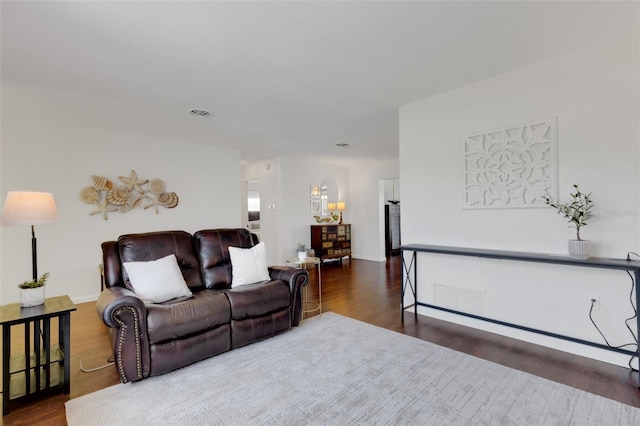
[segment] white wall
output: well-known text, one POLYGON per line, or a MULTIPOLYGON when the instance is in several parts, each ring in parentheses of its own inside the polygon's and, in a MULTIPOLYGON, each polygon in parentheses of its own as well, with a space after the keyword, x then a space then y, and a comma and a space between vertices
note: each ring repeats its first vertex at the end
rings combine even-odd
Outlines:
MULTIPOLYGON (((104 120, 99 111, 107 107, 108 101, 77 94, 4 82, 2 88, 2 113, 0 193, 3 202, 8 190, 37 190, 54 192, 60 213, 60 224, 37 226, 39 271, 52 273, 47 290, 49 296, 68 294, 77 302, 95 300, 99 292, 98 266, 101 262, 100 243, 126 233, 173 229, 181 229, 191 232, 204 228, 239 227, 246 211, 245 180, 260 178, 261 198, 261 239, 267 243, 270 264, 283 264, 286 258, 294 256, 297 242, 310 243, 309 225, 316 223, 310 211, 309 186, 334 180, 337 197, 347 203, 343 221, 350 223, 354 217, 354 257, 379 260, 369 249, 378 244, 376 219, 371 229, 368 222, 376 216, 368 214, 376 205, 376 192, 379 179, 397 175, 397 160, 355 165, 355 172, 344 165, 328 163, 311 158, 276 158, 240 168, 240 156, 238 151, 194 144, 186 140, 171 140, 116 131, 117 123, 104 120), (117 176, 128 176, 133 168, 141 178, 162 178, 167 184, 167 189, 180 195, 180 204, 174 209, 161 208, 158 216, 149 210, 135 210, 124 214, 110 212, 108 221, 88 214, 94 207, 81 203, 79 191, 90 184, 90 175, 103 175, 117 182, 117 176), (350 180, 353 176, 359 194, 352 201, 350 180), (269 210, 268 205, 276 205, 276 210, 269 210), (67 102, 59 109, 61 99, 67 102)), ((12 303, 18 300, 17 283, 31 278, 30 233, 28 227, 2 226, 0 230, 0 303, 12 303)))
MULTIPOLYGON (((76 302, 95 300, 100 290, 98 266, 101 262, 100 242, 117 238, 120 234, 176 229, 192 232, 206 228, 239 227, 241 223, 240 206, 240 155, 238 151, 194 144, 184 140, 171 140, 117 132, 96 127, 86 127, 77 121, 76 111, 56 109, 44 91, 31 87, 2 84, 2 108, 0 193, 3 203, 8 190, 32 190, 53 192, 59 209, 60 223, 37 226, 39 273, 49 271, 51 275, 46 291, 48 296, 67 294, 76 302), (106 222, 100 215, 88 216, 93 206, 81 203, 79 196, 80 190, 91 183, 90 175, 102 175, 116 181, 118 176, 128 176, 133 168, 140 178, 162 178, 168 190, 176 192, 180 198, 179 205, 173 209, 161 208, 157 215, 151 210, 134 210, 124 214, 110 213, 106 222), (28 97, 34 105, 33 110, 23 100, 28 97)), ((0 303, 13 303, 19 300, 17 283, 31 278, 31 260, 30 231, 28 226, 1 226, 0 231, 1 246, 0 273, 0 303)), ((99 98, 88 101, 99 103, 99 98)), ((101 117, 93 117, 96 123, 101 117)))
MULTIPOLYGON (((636 26, 626 38, 610 41, 536 64, 402 107, 400 111, 400 177, 402 184, 402 244, 416 243, 565 254, 567 242, 575 233, 552 208, 463 210, 462 135, 554 116, 558 119, 559 192, 561 201, 566 201, 572 184, 577 183, 582 190, 593 193, 594 215, 581 235, 592 241, 594 256, 622 258, 630 251, 639 251, 640 172, 639 89, 638 30, 636 26)), ((502 261, 421 255, 418 291, 422 302, 433 302, 435 283, 482 291, 484 316, 541 328, 597 342, 603 342, 588 319, 589 296, 599 296, 601 306, 594 316, 610 342, 616 345, 633 341, 623 322, 634 314, 629 303, 630 280, 624 272, 618 272, 502 261)), ((489 330, 626 366, 630 357, 423 309, 422 313, 489 330)))
POLYGON ((296 248, 298 243, 303 243, 310 247, 311 240, 310 235, 310 225, 317 224, 310 209, 310 186, 328 183, 329 187, 329 202, 342 201, 346 202, 346 210, 343 215, 343 223, 351 223, 349 208, 351 204, 351 194, 348 167, 319 161, 312 158, 282 158, 282 178, 281 183, 282 207, 279 212, 280 224, 280 234, 282 238, 281 250, 283 257, 296 257, 296 248))
MULTIPOLYGON (((260 240, 265 242, 267 254, 267 260, 270 265, 283 265, 284 259, 280 253, 279 214, 281 205, 280 200, 280 176, 281 162, 279 158, 275 158, 268 161, 258 162, 247 164, 242 167, 242 182, 254 179, 259 179, 261 201, 260 224, 260 240), (268 208, 271 205, 275 205, 277 209, 273 210, 268 208)), ((242 203, 246 205, 246 196, 243 190, 242 203)))
POLYGON ((350 164, 351 199, 350 214, 352 226, 352 249, 355 257, 359 259, 378 261, 385 261, 384 234, 384 184, 381 180, 397 177, 399 173, 398 166, 398 159, 391 159, 387 160, 361 160, 350 164))
POLYGON ((243 167, 243 180, 259 179, 261 191, 261 236, 267 247, 268 263, 283 265, 287 258, 295 258, 297 243, 303 243, 310 247, 310 225, 317 223, 310 210, 310 185, 319 185, 325 182, 332 182, 338 200, 345 201, 347 208, 343 215, 344 223, 350 223, 351 205, 351 193, 348 167, 321 161, 312 158, 278 157, 265 162, 252 163, 243 167), (268 205, 276 205, 276 210, 269 210, 268 205))
POLYGON ((380 192, 381 180, 398 176, 398 159, 380 160, 360 160, 344 165, 335 164, 308 158, 279 157, 266 161, 243 165, 242 180, 259 179, 261 190, 261 238, 267 245, 268 259, 271 264, 282 264, 286 258, 295 257, 295 249, 298 242, 310 245, 310 233, 309 226, 316 223, 310 211, 309 187, 313 184, 321 184, 325 181, 335 181, 339 199, 347 203, 343 218, 343 222, 352 224, 352 253, 354 258, 375 261, 385 261, 384 244, 384 192, 380 192), (276 204, 276 210, 268 210, 268 204, 276 204))

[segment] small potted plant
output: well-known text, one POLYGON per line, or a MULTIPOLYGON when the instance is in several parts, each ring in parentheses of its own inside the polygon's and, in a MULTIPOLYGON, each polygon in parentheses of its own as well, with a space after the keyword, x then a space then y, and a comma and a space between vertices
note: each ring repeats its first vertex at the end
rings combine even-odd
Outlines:
POLYGON ((570 226, 576 229, 576 240, 569 240, 569 254, 574 257, 585 259, 589 257, 590 253, 590 241, 582 239, 580 235, 580 229, 587 225, 587 221, 591 216, 591 210, 592 206, 591 193, 585 194, 580 191, 578 185, 574 184, 573 187, 575 192, 570 194, 570 201, 565 204, 554 203, 548 196, 543 197, 546 204, 556 209, 558 213, 564 216, 569 222, 570 226))
POLYGON ((302 243, 298 243, 297 248, 297 253, 299 260, 305 260, 307 257, 307 249, 306 245, 302 243))
POLYGON ((44 303, 45 295, 45 284, 50 274, 46 271, 39 279, 35 280, 26 281, 18 285, 20 292, 20 301, 21 307, 29 307, 41 305, 44 303))

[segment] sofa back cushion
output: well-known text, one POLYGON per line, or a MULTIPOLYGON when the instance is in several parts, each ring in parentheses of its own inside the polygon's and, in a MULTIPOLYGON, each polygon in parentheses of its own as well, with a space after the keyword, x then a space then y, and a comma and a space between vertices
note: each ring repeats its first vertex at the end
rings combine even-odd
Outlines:
POLYGON ((244 248, 251 248, 254 244, 254 239, 248 230, 241 228, 235 228, 233 229, 217 229, 197 231, 194 235, 195 245, 199 258, 202 274, 203 283, 206 288, 213 289, 230 289, 232 281, 232 266, 228 248, 230 246, 244 248))
MULTIPOLYGON (((156 260, 174 254, 186 283, 190 289, 197 290, 204 286, 200 274, 200 267, 191 234, 184 231, 161 231, 155 232, 123 235, 118 238, 118 244, 121 262, 143 262, 156 260)), ((125 284, 128 282, 128 277, 123 267, 122 272, 125 284)))

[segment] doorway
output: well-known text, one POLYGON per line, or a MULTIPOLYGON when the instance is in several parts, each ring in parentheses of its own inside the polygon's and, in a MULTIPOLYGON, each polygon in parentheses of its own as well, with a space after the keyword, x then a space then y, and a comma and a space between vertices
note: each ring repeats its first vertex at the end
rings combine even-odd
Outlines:
POLYGON ((389 258, 390 256, 399 255, 401 242, 400 225, 400 178, 393 178, 391 179, 384 179, 384 198, 383 202, 384 210, 384 235, 385 257, 389 258))
POLYGON ((247 229, 258 236, 259 242, 260 240, 260 183, 258 179, 254 179, 246 181, 247 189, 247 229))

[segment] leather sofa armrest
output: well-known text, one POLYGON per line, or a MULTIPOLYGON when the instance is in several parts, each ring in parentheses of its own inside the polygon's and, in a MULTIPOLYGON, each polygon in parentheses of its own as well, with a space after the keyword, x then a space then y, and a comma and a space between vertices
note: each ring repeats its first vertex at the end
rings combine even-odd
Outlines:
POLYGON ((123 383, 140 380, 148 376, 150 368, 150 358, 147 328, 147 310, 143 301, 128 289, 120 287, 112 287, 103 290, 98 299, 97 304, 98 314, 106 325, 111 328, 111 332, 116 334, 112 337, 114 358, 120 378, 123 383))
POLYGON ((99 296, 97 303, 97 307, 98 315, 108 327, 119 327, 119 323, 115 322, 113 317, 114 311, 123 306, 130 306, 135 308, 139 313, 139 317, 146 317, 146 308, 144 302, 131 291, 125 288, 116 286, 104 289, 99 296))
POLYGON ((285 266, 269 266, 269 273, 272 280, 282 280, 289 283, 291 294, 290 304, 291 320, 291 326, 293 327, 298 326, 302 319, 302 288, 308 284, 309 280, 309 275, 307 271, 303 269, 299 269, 285 266))

